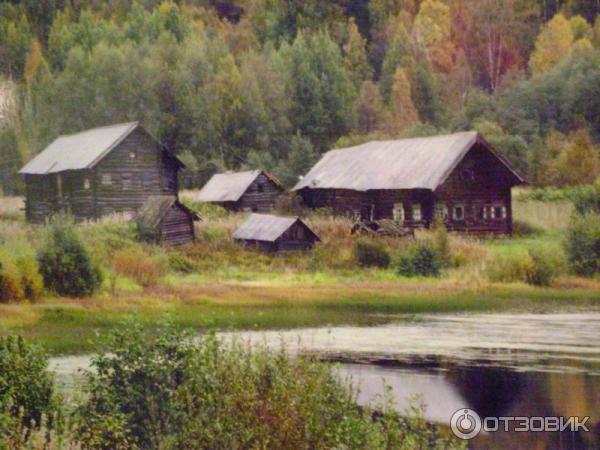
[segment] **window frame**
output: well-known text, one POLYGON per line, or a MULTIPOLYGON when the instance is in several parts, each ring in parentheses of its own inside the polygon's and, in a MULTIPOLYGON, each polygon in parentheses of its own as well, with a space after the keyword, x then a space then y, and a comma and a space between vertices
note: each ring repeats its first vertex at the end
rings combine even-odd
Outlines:
POLYGON ((112 186, 112 174, 110 173, 105 173, 101 175, 101 184, 104 186, 112 186))
POLYGON ((413 203, 411 207, 411 217, 413 222, 422 222, 423 220, 423 214, 422 207, 420 203, 413 203), (416 212, 416 211, 418 211, 418 218, 416 212))
POLYGON ((452 210, 452 220, 458 222, 460 222, 465 221, 466 217, 466 213, 465 206, 463 203, 458 203, 453 205, 452 210), (459 218, 457 214, 457 209, 461 211, 461 214, 459 218))
POLYGON ((392 211, 392 216, 393 220, 400 223, 404 223, 406 219, 406 215, 404 206, 405 205, 401 202, 397 203, 394 203, 392 211))

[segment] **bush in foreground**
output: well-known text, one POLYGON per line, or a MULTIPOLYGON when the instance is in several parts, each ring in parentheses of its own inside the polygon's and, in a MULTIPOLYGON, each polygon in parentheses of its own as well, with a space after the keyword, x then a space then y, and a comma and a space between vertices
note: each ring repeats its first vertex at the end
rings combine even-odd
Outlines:
POLYGON ((570 267, 576 274, 584 276, 591 276, 600 272, 600 214, 593 213, 589 213, 585 215, 574 217, 567 231, 566 248, 567 255, 570 267))
POLYGON ((389 266, 391 259, 389 253, 381 241, 373 239, 361 238, 356 240, 353 247, 353 256, 360 267, 374 267, 385 268, 389 266))
POLYGON ((129 248, 117 251, 112 256, 112 267, 115 272, 134 280, 143 287, 150 287, 156 285, 160 279, 166 272, 166 263, 160 256, 148 254, 138 247, 131 247, 129 248))
POLYGON ((48 429, 52 429, 56 417, 57 407, 54 397, 52 378, 46 370, 48 361, 44 352, 37 347, 29 344, 21 338, 14 336, 0 337, 0 448, 16 448, 27 439, 30 431, 38 429, 42 423, 42 419, 46 419, 44 425, 48 429))
POLYGON ((46 288, 60 295, 71 296, 79 296, 92 295, 100 285, 102 280, 101 271, 92 259, 88 250, 72 223, 65 219, 59 217, 49 225, 41 248, 38 255, 38 261, 46 288))
POLYGON ((403 419, 390 409, 382 408, 385 413, 379 420, 373 420, 372 409, 357 407, 355 392, 340 384, 339 378, 330 366, 299 359, 292 359, 282 351, 272 353, 262 349, 252 349, 235 342, 224 343, 209 335, 197 340, 170 327, 144 332, 139 325, 133 324, 111 336, 105 353, 95 359, 93 372, 87 374, 87 392, 76 414, 77 425, 74 434, 83 448, 95 449, 122 448, 168 449, 251 448, 303 449, 318 448, 376 449, 393 448, 454 448, 462 446, 453 441, 440 438, 436 428, 425 423, 419 416, 403 419))

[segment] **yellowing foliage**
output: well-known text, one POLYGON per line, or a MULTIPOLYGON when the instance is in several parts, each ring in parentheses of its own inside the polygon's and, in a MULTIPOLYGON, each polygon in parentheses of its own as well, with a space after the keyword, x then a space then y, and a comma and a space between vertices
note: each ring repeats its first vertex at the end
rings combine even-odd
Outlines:
POLYGON ((550 70, 571 53, 574 41, 574 37, 571 24, 563 15, 559 13, 554 16, 543 28, 536 41, 535 48, 530 60, 530 67, 533 75, 539 75, 550 70))

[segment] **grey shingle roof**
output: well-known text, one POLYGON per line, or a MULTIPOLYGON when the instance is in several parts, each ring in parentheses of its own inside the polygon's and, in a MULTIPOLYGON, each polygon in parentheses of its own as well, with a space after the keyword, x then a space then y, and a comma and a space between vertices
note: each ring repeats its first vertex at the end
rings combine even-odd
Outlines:
POLYGON ((197 196, 197 200, 203 202, 214 202, 237 201, 245 193, 248 188, 260 174, 261 170, 254 170, 242 172, 215 174, 200 191, 197 196))
MULTIPOLYGON (((90 169, 135 130, 140 126, 138 122, 130 122, 91 129, 73 134, 60 136, 24 166, 19 172, 20 174, 41 175, 55 173, 70 170, 90 169)), ((179 165, 183 167, 183 165, 176 156, 169 153, 171 157, 175 159, 179 165)))
POLYGON ((274 242, 293 225, 300 219, 297 217, 286 217, 263 214, 252 213, 249 217, 233 234, 234 239, 243 240, 252 240, 268 242, 274 242))
POLYGON ((175 204, 190 213, 195 220, 200 220, 199 216, 184 205, 180 203, 175 196, 149 196, 137 212, 136 217, 136 221, 142 235, 150 235, 157 232, 160 225, 167 211, 175 204))
POLYGON ((332 150, 324 154, 321 159, 293 189, 314 188, 347 189, 362 191, 384 189, 425 189, 434 190, 441 184, 476 142, 484 144, 516 176, 516 183, 522 183, 523 179, 492 148, 477 132, 463 132, 449 135, 388 141, 376 141, 349 148, 332 150))
POLYGON ((44 174, 55 173, 68 170, 78 170, 92 167, 132 132, 138 126, 138 122, 126 123, 91 129, 74 134, 60 136, 22 168, 19 173, 24 174, 44 174))

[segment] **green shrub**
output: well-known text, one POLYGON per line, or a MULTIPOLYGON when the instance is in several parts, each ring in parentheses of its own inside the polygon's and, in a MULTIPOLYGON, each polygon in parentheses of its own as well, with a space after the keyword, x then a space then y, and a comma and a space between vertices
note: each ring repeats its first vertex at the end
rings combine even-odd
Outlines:
POLYGON ((380 419, 374 422, 371 409, 356 407, 356 392, 340 384, 339 378, 330 366, 290 357, 284 351, 274 352, 233 342, 223 343, 211 335, 196 339, 171 327, 164 327, 144 332, 139 324, 133 323, 112 335, 105 350, 93 362, 94 370, 87 373, 83 402, 77 407, 75 433, 83 449, 133 448, 156 449, 161 448, 236 449, 249 448, 314 449, 337 448, 359 449, 412 448, 459 448, 462 444, 441 437, 435 426, 429 425, 418 415, 402 418, 386 403, 382 409, 387 413, 380 419))
MULTIPOLYGON (((45 418, 44 426, 50 430, 55 424, 57 416, 57 403, 54 396, 52 378, 47 369, 48 358, 43 351, 36 346, 26 343, 22 338, 14 336, 0 337, 0 432, 4 426, 9 433, 7 437, 13 441, 21 439, 27 435, 26 430, 37 429, 45 418)), ((0 443, 5 435, 0 433, 0 443)))
POLYGON ((356 240, 353 247, 353 256, 360 267, 374 267, 385 268, 389 266, 391 259, 389 253, 381 241, 373 239, 361 238, 356 240))
POLYGON ((439 261, 442 267, 448 267, 452 265, 453 257, 450 247, 448 232, 444 224, 440 219, 436 218, 432 229, 433 231, 433 245, 439 261))
POLYGON ((517 282, 526 282, 528 274, 532 272, 534 263, 531 257, 527 251, 521 252, 511 253, 504 255, 496 255, 487 261, 485 269, 485 274, 488 279, 493 282, 502 282, 506 283, 517 282))
POLYGON ((600 214, 593 213, 589 213, 584 215, 573 218, 567 230, 566 247, 567 256, 570 267, 576 274, 584 276, 592 276, 600 271, 600 214))
POLYGON ((556 249, 549 248, 538 245, 529 248, 528 253, 531 259, 532 264, 526 274, 525 281, 529 284, 540 286, 549 286, 553 280, 564 271, 564 264, 561 256, 556 249))
POLYGON ((197 264, 193 260, 186 256, 177 252, 173 252, 169 254, 168 260, 169 268, 174 271, 184 273, 192 273, 198 270, 197 264))
POLYGON ((92 259, 88 250, 73 224, 67 220, 59 217, 52 221, 48 227, 44 241, 38 255, 38 261, 45 287, 61 295, 72 296, 81 296, 90 295, 101 285, 102 275, 98 266, 92 259))
POLYGON ((406 277, 423 276, 431 276, 435 277, 439 276, 442 268, 442 264, 435 247, 430 241, 422 241, 417 243, 404 254, 399 257, 396 266, 396 270, 398 274, 406 277))

